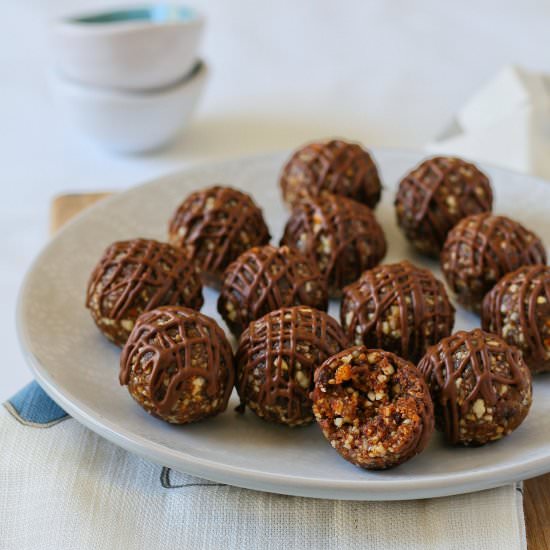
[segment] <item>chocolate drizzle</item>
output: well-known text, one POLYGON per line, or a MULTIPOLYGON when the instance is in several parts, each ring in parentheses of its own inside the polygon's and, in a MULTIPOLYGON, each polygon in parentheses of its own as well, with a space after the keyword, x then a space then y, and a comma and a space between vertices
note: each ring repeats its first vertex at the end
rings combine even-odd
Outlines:
POLYGON ((540 372, 550 370, 550 267, 543 265, 523 266, 515 271, 504 276, 484 298, 482 310, 482 325, 485 330, 498 334, 511 344, 521 349, 525 360, 533 372, 540 372))
POLYGON ((218 310, 232 331, 238 335, 248 326, 249 322, 258 318, 273 310, 294 305, 306 305, 325 311, 328 306, 328 298, 326 284, 315 263, 298 252, 285 246, 279 248, 269 245, 255 247, 245 252, 227 268, 218 302, 218 310))
POLYGON ((304 306, 295 306, 274 311, 251 323, 241 337, 236 359, 237 363, 238 379, 237 387, 243 408, 246 404, 257 414, 267 420, 292 425, 297 425, 312 422, 313 418, 309 394, 313 386, 313 372, 324 360, 347 346, 347 340, 339 324, 326 313, 304 306))
MULTIPOLYGON (((147 399, 152 405, 150 412, 164 418, 171 414, 185 416, 186 410, 174 410, 184 397, 190 397, 188 383, 199 377, 206 382, 201 386, 201 390, 207 400, 205 409, 210 410, 209 415, 225 411, 234 383, 233 353, 224 332, 213 319, 188 308, 168 306, 158 308, 142 315, 138 320, 123 350, 120 360, 120 384, 132 386, 136 377, 146 393, 147 399), (216 406, 210 407, 213 400, 219 400, 216 406)), ((192 418, 185 421, 191 421, 199 418, 192 418)))
POLYGON ((348 197, 363 203, 372 208, 379 202, 381 194, 381 184, 377 168, 370 154, 359 145, 339 140, 328 141, 308 144, 295 152, 285 166, 280 177, 280 183, 285 200, 292 205, 305 193, 316 197, 322 190, 348 197))
POLYGON ((323 193, 318 197, 310 197, 299 202, 294 208, 285 228, 281 243, 296 249, 314 260, 327 280, 330 295, 339 295, 344 286, 356 280, 364 270, 376 266, 385 255, 387 247, 383 231, 371 210, 366 206, 355 201, 328 193, 323 193))
MULTIPOLYGON (((436 345, 431 347, 418 366, 430 388, 436 408, 442 415, 438 423, 439 427, 444 429, 448 441, 454 444, 464 442, 464 434, 460 433, 461 421, 470 410, 478 399, 483 400, 484 406, 495 407, 499 401, 505 399, 497 386, 502 385, 506 387, 515 386, 521 400, 528 399, 527 406, 523 402, 511 403, 505 407, 505 421, 513 424, 510 431, 519 425, 528 411, 531 397, 531 376, 518 349, 509 345, 499 337, 477 329, 469 332, 460 331, 442 340, 436 345)), ((472 442, 483 443, 487 441, 476 441, 473 433, 472 442)), ((493 421, 497 427, 499 419, 494 418, 493 421)))
POLYGON ((502 276, 524 265, 546 264, 546 252, 540 239, 521 224, 506 217, 484 213, 464 218, 450 231, 441 254, 442 269, 449 285, 457 295, 457 299, 466 306, 478 308, 484 296, 502 276))
POLYGON ((398 263, 382 265, 367 271, 355 282, 345 288, 341 310, 341 322, 350 339, 359 344, 363 343, 370 348, 382 348, 414 362, 418 361, 428 347, 451 333, 453 327, 455 310, 450 302, 443 285, 430 271, 415 266, 406 260, 398 263))
POLYGON ((177 208, 169 224, 169 235, 171 243, 186 250, 190 257, 196 260, 204 273, 215 279, 221 276, 224 269, 243 252, 253 246, 267 244, 271 237, 260 210, 249 195, 228 187, 216 186, 193 193, 177 208))
MULTIPOLYGON (((101 325, 103 319, 118 321, 125 320, 134 321, 142 313, 162 305, 182 305, 199 310, 203 304, 202 285, 197 267, 184 253, 168 244, 146 239, 136 239, 129 241, 115 242, 107 248, 91 275, 88 285, 86 303, 101 330, 109 330, 109 325, 101 325)), ((118 343, 123 344, 130 331, 119 329, 126 334, 118 343)))
POLYGON ((491 211, 493 198, 491 186, 488 177, 474 165, 453 157, 436 157, 426 160, 413 170, 400 182, 395 201, 398 222, 408 238, 421 252, 437 257, 444 243, 448 232, 458 221, 466 216, 491 211))

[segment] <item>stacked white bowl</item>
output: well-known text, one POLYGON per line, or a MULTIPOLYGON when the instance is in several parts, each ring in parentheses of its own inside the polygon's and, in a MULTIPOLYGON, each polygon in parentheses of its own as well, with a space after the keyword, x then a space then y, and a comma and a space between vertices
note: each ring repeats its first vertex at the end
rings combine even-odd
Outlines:
POLYGON ((197 56, 204 20, 196 11, 185 7, 169 5, 154 6, 95 13, 64 18, 54 24, 52 35, 56 69, 52 78, 52 86, 59 104, 69 120, 85 135, 107 149, 128 153, 141 153, 157 149, 170 142, 187 127, 207 79, 207 66, 197 56))

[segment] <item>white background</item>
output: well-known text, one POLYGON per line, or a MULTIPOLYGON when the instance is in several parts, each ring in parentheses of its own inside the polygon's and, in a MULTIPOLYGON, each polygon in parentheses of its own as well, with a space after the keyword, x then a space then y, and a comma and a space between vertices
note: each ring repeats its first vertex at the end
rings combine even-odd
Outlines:
POLYGON ((550 3, 544 0, 500 1, 385 0, 371 1, 290 0, 266 1, 226 0, 194 2, 209 20, 201 51, 211 67, 211 78, 194 123, 187 135, 161 154, 138 158, 113 157, 80 142, 60 124, 48 90, 49 55, 47 26, 54 16, 111 5, 120 5, 122 1, 42 0, 3 1, 0 31, 0 331, 2 337, 0 367, 0 402, 31 378, 19 352, 14 323, 16 296, 23 274, 47 238, 48 210, 51 197, 60 192, 124 188, 196 161, 293 147, 313 138, 338 135, 373 145, 420 147, 434 137, 471 93, 508 63, 516 63, 535 70, 550 72, 550 3))

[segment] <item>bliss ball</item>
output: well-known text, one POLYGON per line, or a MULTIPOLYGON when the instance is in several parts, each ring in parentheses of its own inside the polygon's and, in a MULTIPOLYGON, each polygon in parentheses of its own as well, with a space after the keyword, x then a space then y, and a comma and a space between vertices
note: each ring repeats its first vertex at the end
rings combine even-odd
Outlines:
POLYGON ((137 319, 142 313, 163 305, 180 305, 199 310, 203 304, 202 285, 199 270, 184 252, 168 244, 146 239, 115 242, 109 246, 92 272, 88 285, 86 303, 97 326, 104 335, 120 347, 124 345, 137 319))
POLYGON ((261 211, 248 194, 228 187, 217 186, 195 192, 188 196, 175 212, 169 224, 169 240, 175 246, 184 249, 191 258, 196 261, 208 283, 214 286, 218 286, 225 268, 242 253, 253 246, 267 244, 271 238, 261 211))
POLYGON ((312 395, 314 413, 324 435, 331 445, 343 458, 360 467, 374 470, 391 468, 405 462, 424 450, 434 430, 433 406, 428 389, 419 371, 410 363, 390 352, 358 346, 343 351, 325 361, 315 373, 315 386, 312 395))
POLYGON ((419 252, 434 257, 438 257, 449 231, 465 216, 492 211, 493 194, 488 177, 474 165, 455 157, 435 157, 426 160, 404 177, 399 186, 395 201, 395 205, 398 223, 407 238, 419 252))
POLYGON ((120 383, 127 386, 130 394, 149 414, 173 424, 185 424, 213 416, 225 411, 234 383, 234 359, 231 347, 223 331, 214 320, 194 310, 175 306, 165 306, 146 313, 140 316, 122 352, 120 360, 120 383))
POLYGON ((248 407, 258 416, 266 421, 291 426, 299 426, 313 422, 312 404, 310 398, 310 393, 313 388, 313 375, 316 368, 322 364, 324 360, 346 347, 347 341, 339 324, 326 313, 304 306, 296 306, 273 311, 251 323, 241 336, 236 359, 237 365, 237 388, 241 401, 241 409, 248 407))
POLYGON ((293 205, 305 194, 316 196, 325 191, 350 198, 374 208, 380 200, 382 186, 376 165, 369 153, 359 145, 341 140, 332 140, 305 145, 296 151, 291 157, 283 169, 280 179, 280 184, 284 199, 288 204, 293 205))
POLYGON ((417 267, 406 260, 398 263, 383 265, 365 271, 359 279, 344 289, 341 310, 341 323, 350 340, 358 345, 363 344, 369 348, 380 348, 393 352, 406 359, 415 363, 423 356, 429 346, 436 343, 442 338, 450 335, 454 324, 454 308, 449 299, 443 284, 428 270, 417 267))
POLYGON ((344 286, 356 280, 364 270, 374 267, 385 256, 387 247, 384 232, 369 207, 347 198, 323 192, 319 197, 310 197, 297 203, 285 227, 281 243, 295 249, 315 261, 328 284, 330 296, 339 296, 344 286))
POLYGON ((431 347, 418 365, 430 389, 435 411, 436 427, 444 432, 449 444, 480 445, 500 439, 509 434, 521 424, 529 412, 532 398, 531 374, 518 349, 510 346, 498 336, 476 329, 470 332, 460 331, 431 347))
POLYGON ((274 310, 284 307, 303 305, 326 311, 328 304, 328 298, 326 284, 315 262, 287 246, 277 247, 267 245, 252 248, 242 254, 226 269, 218 302, 218 310, 233 333, 238 337, 250 322, 274 310))
POLYGON ((504 275, 525 265, 546 264, 546 251, 539 237, 519 223, 504 216, 497 216, 485 213, 467 217, 462 220, 449 232, 441 254, 441 266, 447 282, 461 304, 477 311, 485 295, 504 275))
POLYGON ((525 361, 533 373, 550 371, 550 268, 544 265, 523 266, 515 271, 504 276, 484 298, 482 308, 482 326, 484 330, 499 335, 509 344, 518 347, 521 351, 525 361))

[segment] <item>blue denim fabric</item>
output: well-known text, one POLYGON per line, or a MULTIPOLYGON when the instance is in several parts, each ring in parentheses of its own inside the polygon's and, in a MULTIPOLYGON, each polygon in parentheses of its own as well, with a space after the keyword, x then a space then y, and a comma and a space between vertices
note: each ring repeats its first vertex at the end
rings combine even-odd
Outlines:
POLYGON ((12 414, 16 413, 18 420, 30 425, 46 425, 61 420, 69 415, 53 401, 34 380, 18 392, 11 398, 7 402, 7 408, 12 414))

